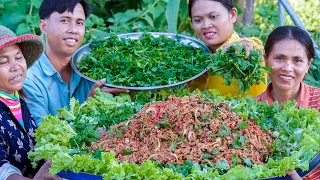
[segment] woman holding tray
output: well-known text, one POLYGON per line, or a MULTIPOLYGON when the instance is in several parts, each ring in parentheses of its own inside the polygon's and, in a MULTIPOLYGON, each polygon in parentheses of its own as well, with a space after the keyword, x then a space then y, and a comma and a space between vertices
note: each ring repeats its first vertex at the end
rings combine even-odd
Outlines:
MULTIPOLYGON (((250 38, 240 38, 238 34, 234 30, 234 24, 237 19, 237 10, 234 6, 232 0, 190 0, 188 8, 192 24, 198 38, 202 40, 209 48, 212 53, 215 53, 219 48, 226 49, 235 43, 239 42, 246 47, 247 54, 252 50, 258 50, 262 56, 263 52, 263 44, 259 39, 254 37, 250 38)), ((191 90, 193 90, 197 88, 201 90, 208 89, 216 89, 220 91, 222 95, 230 94, 232 95, 236 95, 238 91, 238 87, 234 87, 228 86, 222 84, 224 80, 223 77, 217 76, 212 76, 204 75, 188 84, 191 90)), ((248 94, 252 96, 256 96, 263 92, 266 88, 266 84, 262 82, 258 85, 252 85, 248 93, 248 94)))
POLYGON ((28 34, 17 37, 13 32, 4 26, 0 26, 0 108, 0 180, 11 180, 30 179, 26 177, 32 177, 35 179, 61 179, 60 177, 51 175, 47 172, 52 162, 47 161, 38 171, 32 168, 30 161, 27 154, 33 147, 35 143, 35 140, 33 136, 36 128, 36 124, 24 100, 26 98, 25 93, 21 90, 25 79, 27 70, 41 54, 43 50, 43 42, 40 37, 32 34, 28 34))
MULTIPOLYGON (((265 92, 257 96, 258 101, 266 101, 271 105, 276 101, 282 106, 286 100, 296 100, 297 104, 297 107, 314 108, 320 111, 320 88, 310 86, 302 82, 303 78, 307 75, 310 66, 315 55, 312 39, 306 31, 299 27, 293 26, 283 26, 275 29, 268 37, 265 47, 265 60, 266 66, 272 67, 272 70, 269 75, 271 82, 268 86, 265 92)), ((302 179, 311 180, 320 179, 320 168, 319 166, 302 179)), ((293 171, 288 173, 295 179, 301 179, 295 171, 293 171)))

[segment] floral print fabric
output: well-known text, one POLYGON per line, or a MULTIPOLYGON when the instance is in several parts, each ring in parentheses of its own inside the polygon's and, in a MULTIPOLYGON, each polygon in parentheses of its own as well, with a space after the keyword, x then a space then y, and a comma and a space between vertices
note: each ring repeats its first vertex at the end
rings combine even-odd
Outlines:
POLYGON ((10 110, 4 103, 0 101, 0 167, 7 163, 9 163, 17 168, 21 171, 24 176, 28 177, 32 177, 37 171, 31 167, 30 159, 28 159, 27 152, 33 149, 34 143, 35 145, 35 140, 33 136, 36 128, 36 124, 33 117, 30 112, 25 102, 21 99, 20 100, 23 120, 24 122, 25 130, 14 116, 10 110))

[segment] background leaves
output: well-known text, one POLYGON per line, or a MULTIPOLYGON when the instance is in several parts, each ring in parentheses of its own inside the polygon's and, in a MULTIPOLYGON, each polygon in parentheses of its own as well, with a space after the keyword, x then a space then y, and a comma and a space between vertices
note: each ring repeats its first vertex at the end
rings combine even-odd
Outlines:
POLYGON ((175 33, 177 33, 178 16, 179 12, 180 0, 168 0, 168 3, 166 9, 166 17, 168 24, 168 32, 175 33))

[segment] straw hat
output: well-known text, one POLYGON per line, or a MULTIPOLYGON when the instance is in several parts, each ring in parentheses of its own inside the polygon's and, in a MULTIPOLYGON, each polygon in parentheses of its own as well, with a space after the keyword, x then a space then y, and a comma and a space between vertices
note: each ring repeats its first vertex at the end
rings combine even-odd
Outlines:
POLYGON ((0 49, 1 49, 10 45, 15 44, 19 45, 20 48, 24 56, 28 68, 39 58, 44 49, 44 43, 41 37, 38 36, 33 34, 27 34, 19 36, 16 36, 9 28, 0 25, 0 49))

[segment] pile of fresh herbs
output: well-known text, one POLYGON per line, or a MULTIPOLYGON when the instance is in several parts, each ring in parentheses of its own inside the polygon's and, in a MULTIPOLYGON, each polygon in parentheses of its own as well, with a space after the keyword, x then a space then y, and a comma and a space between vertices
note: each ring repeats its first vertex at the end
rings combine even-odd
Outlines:
POLYGON ((252 50, 248 56, 246 52, 245 47, 239 44, 235 44, 224 51, 222 49, 218 49, 217 53, 211 54, 207 62, 208 66, 208 73, 211 75, 216 75, 220 76, 224 78, 224 84, 228 86, 235 85, 239 87, 238 94, 242 94, 248 91, 252 85, 257 85, 262 82, 266 83, 266 75, 271 69, 264 66, 261 56, 257 50, 252 50))
POLYGON ((190 45, 186 45, 181 42, 179 36, 176 36, 176 40, 170 38, 166 36, 162 35, 157 38, 150 34, 143 33, 139 39, 119 38, 115 35, 112 35, 108 38, 103 40, 90 43, 90 53, 85 55, 79 64, 78 70, 85 75, 95 80, 106 78, 106 83, 114 85, 132 87, 146 87, 166 85, 177 83, 188 79, 198 74, 204 70, 206 66, 205 62, 206 58, 206 55, 203 48, 196 48, 190 45))
POLYGON ((152 36, 151 34, 143 33, 139 39, 121 38, 113 34, 108 38, 103 40, 90 43, 90 52, 83 57, 78 66, 78 70, 85 75, 95 80, 106 78, 108 84, 131 87, 148 87, 165 85, 177 83, 192 77, 203 71, 206 67, 210 75, 217 75, 224 78, 224 84, 230 86, 234 85, 239 87, 238 94, 246 93, 252 85, 257 85, 262 82, 266 83, 266 75, 271 69, 264 66, 261 56, 256 49, 252 51, 247 55, 245 47, 239 44, 232 45, 225 51, 219 50, 214 54, 205 54, 203 48, 196 48, 190 45, 186 45, 180 42, 179 35, 175 40, 163 35, 157 38, 152 36))
POLYGON ((179 89, 175 91, 169 90, 167 91, 163 90, 156 92, 140 92, 131 97, 127 95, 114 96, 97 91, 97 95, 81 105, 74 100, 71 101, 70 110, 63 109, 54 117, 49 115, 43 118, 40 125, 35 134, 37 144, 33 152, 29 152, 29 156, 35 165, 40 159, 52 159, 53 164, 49 171, 52 173, 57 173, 64 170, 70 170, 74 172, 84 172, 101 175, 106 179, 241 179, 251 179, 285 175, 285 171, 300 168, 307 171, 309 161, 320 151, 320 113, 315 109, 301 108, 296 110, 296 102, 286 102, 283 107, 276 103, 270 106, 265 102, 261 103, 252 98, 233 98, 229 96, 221 96, 215 90, 211 90, 203 92, 196 91, 191 93, 186 90, 179 89), (188 161, 181 165, 173 164, 164 165, 149 160, 141 164, 137 164, 124 162, 118 162, 113 152, 90 151, 86 146, 97 139, 100 128, 107 129, 112 125, 125 121, 141 109, 142 105, 151 101, 166 100, 171 93, 177 96, 181 96, 197 94, 205 98, 209 98, 217 102, 225 102, 229 104, 232 110, 244 118, 254 118, 257 124, 265 130, 271 130, 273 133, 274 143, 270 148, 272 149, 272 155, 268 157, 265 164, 257 165, 248 163, 246 167, 237 165, 232 167, 227 167, 223 164, 218 164, 214 167, 195 163, 188 161))

